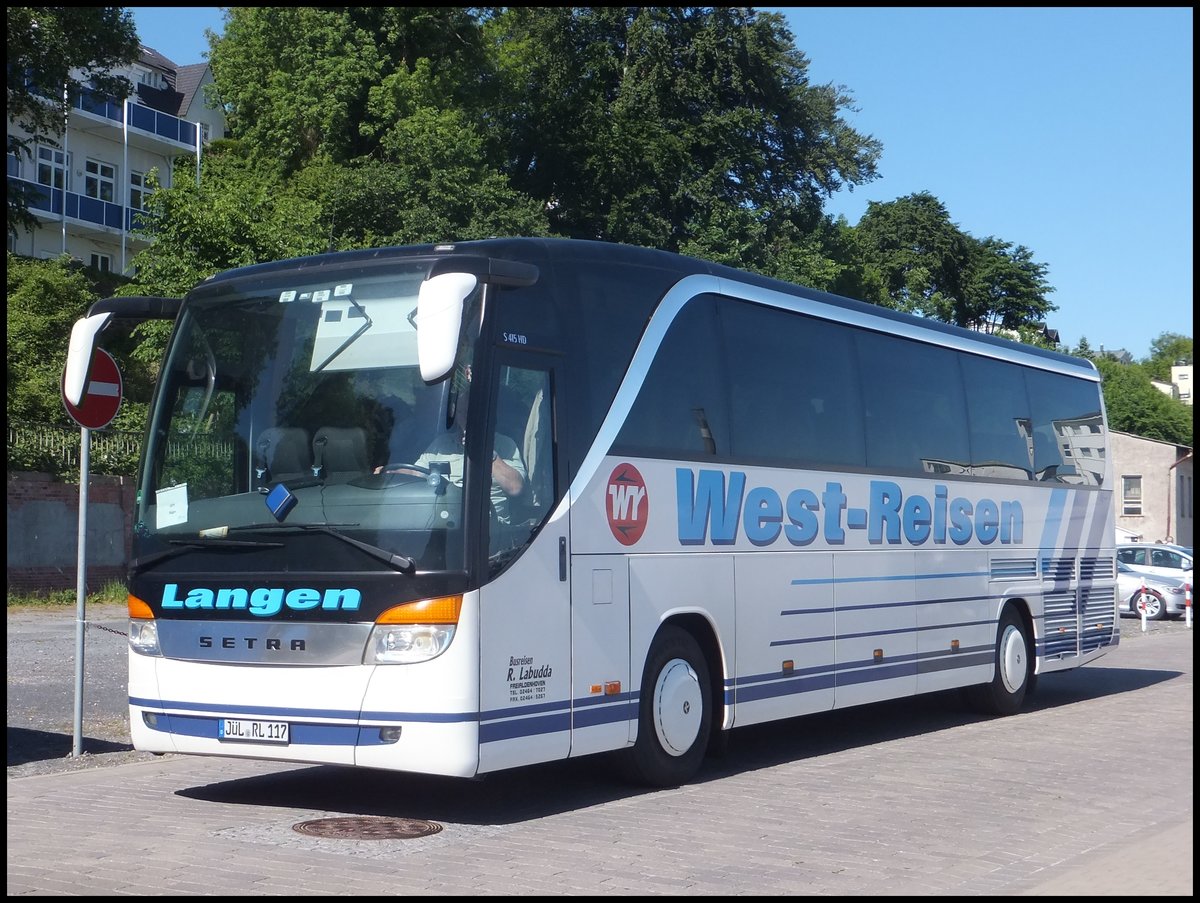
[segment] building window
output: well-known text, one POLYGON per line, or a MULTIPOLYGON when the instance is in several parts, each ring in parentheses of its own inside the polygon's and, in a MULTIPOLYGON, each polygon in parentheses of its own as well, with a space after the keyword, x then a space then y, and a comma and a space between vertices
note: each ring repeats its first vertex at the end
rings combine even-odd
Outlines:
POLYGON ((86 170, 85 183, 85 193, 87 197, 94 198, 113 203, 115 197, 116 167, 111 164, 89 158, 85 165, 86 170))
POLYGON ((7 176, 11 178, 20 178, 20 161, 17 155, 13 153, 7 153, 7 176))
POLYGON ((163 78, 161 74, 156 71, 143 69, 139 68, 136 69, 138 83, 152 88, 159 89, 163 87, 163 78))
POLYGON ((1122 477, 1123 497, 1123 503, 1122 514, 1127 515, 1133 515, 1138 516, 1142 515, 1142 476, 1133 476, 1127 475, 1122 477))
POLYGON ((145 201, 149 193, 146 183, 146 178, 144 173, 131 171, 130 176, 130 197, 129 206, 136 210, 145 210, 145 201))
POLYGON ((90 265, 92 268, 102 272, 112 272, 112 257, 109 255, 93 253, 90 256, 90 265))
POLYGON ((69 188, 69 155, 64 151, 40 145, 37 149, 37 183, 57 189, 69 188))

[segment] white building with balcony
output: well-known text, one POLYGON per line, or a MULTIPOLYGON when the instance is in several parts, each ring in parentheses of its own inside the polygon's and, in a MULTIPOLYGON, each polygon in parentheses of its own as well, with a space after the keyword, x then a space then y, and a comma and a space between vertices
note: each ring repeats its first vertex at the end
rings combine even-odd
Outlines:
MULTIPOLYGON (((153 169, 162 187, 172 187, 174 159, 187 154, 196 159, 195 178, 199 178, 199 164, 206 141, 226 135, 223 111, 207 105, 203 88, 213 80, 208 63, 180 66, 144 45, 138 62, 122 72, 134 85, 134 94, 124 99, 103 96, 85 90, 71 107, 63 133, 56 137, 58 144, 33 143, 33 158, 7 154, 7 172, 10 193, 18 186, 26 191, 38 228, 8 238, 8 248, 14 253, 37 258, 56 257, 65 253, 99 270, 131 275, 131 262, 135 253, 146 246, 146 240, 133 234, 148 193, 147 176, 153 169)), ((10 120, 7 129, 25 139, 31 138, 10 120)))

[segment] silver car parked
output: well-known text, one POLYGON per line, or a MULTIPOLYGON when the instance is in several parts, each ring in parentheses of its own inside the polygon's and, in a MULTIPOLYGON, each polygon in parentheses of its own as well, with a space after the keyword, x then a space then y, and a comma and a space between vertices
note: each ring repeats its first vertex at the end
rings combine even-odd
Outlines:
POLYGON ((1160 620, 1170 616, 1178 616, 1185 613, 1186 588, 1191 584, 1183 578, 1153 575, 1138 572, 1119 560, 1117 568, 1119 608, 1122 615, 1141 616, 1141 604, 1145 605, 1146 617, 1151 620, 1160 620))

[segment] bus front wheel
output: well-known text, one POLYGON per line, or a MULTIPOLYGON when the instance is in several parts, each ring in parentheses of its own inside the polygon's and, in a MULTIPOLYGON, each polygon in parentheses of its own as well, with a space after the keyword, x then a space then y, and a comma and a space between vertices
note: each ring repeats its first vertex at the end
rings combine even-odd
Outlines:
POLYGON ((998 626, 995 656, 995 674, 990 682, 966 688, 967 700, 974 709, 984 714, 999 715, 1011 715, 1020 711, 1025 698, 1031 690, 1034 676, 1034 659, 1025 624, 1012 607, 1007 607, 1002 614, 998 626))
POLYGON ((655 640, 646 661, 640 696, 638 734, 634 747, 626 752, 626 770, 629 776, 640 783, 655 786, 676 786, 689 780, 698 770, 705 753, 710 734, 712 702, 707 663, 698 643, 689 633, 675 626, 665 626, 655 640))

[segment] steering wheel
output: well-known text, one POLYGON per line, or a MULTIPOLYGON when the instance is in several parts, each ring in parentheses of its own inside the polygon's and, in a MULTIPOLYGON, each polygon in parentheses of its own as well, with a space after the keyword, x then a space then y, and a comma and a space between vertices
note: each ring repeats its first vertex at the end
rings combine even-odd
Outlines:
POLYGON ((420 475, 428 475, 434 472, 431 469, 414 463, 402 462, 395 462, 382 465, 375 473, 382 475, 400 474, 404 471, 414 471, 420 475))

